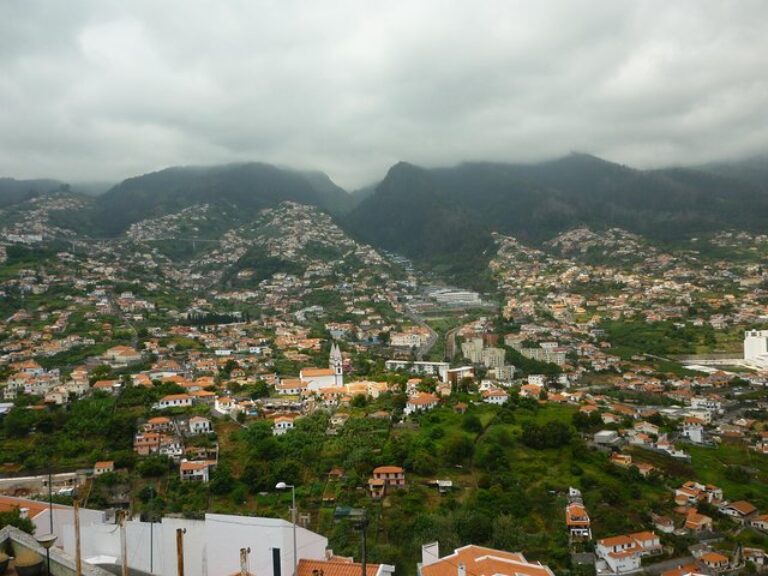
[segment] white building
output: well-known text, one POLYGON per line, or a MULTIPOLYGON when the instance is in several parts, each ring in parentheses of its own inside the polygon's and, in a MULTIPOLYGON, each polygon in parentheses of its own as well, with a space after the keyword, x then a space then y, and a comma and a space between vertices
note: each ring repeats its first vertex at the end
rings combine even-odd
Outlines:
POLYGON ((703 443, 704 422, 697 418, 693 417, 689 417, 684 420, 682 431, 682 435, 690 440, 694 443, 699 444, 703 443))
MULTIPOLYGON (((215 576, 240 573, 240 548, 250 548, 248 559, 250 573, 262 576, 276 576, 275 565, 279 566, 281 576, 290 576, 293 572, 293 525, 286 520, 270 518, 214 514, 206 514, 204 520, 193 520, 177 518, 163 518, 152 526, 137 519, 126 521, 126 541, 128 550, 129 568, 159 575, 177 574, 177 530, 184 530, 184 576, 215 576)), ((117 565, 121 556, 121 541, 114 517, 103 511, 80 508, 81 550, 84 562, 105 565, 117 565)), ((54 533, 58 538, 55 546, 74 558, 75 553, 74 515, 71 507, 54 505, 54 533)), ((298 526, 296 532, 298 559, 324 560, 328 543, 327 538, 298 526)), ((47 509, 32 518, 39 534, 49 533, 49 516, 47 509)), ((18 499, 20 508, 27 507, 25 499, 18 499)))
POLYGON ((722 413, 722 404, 720 400, 704 396, 691 397, 691 408, 695 410, 706 410, 713 414, 718 414, 722 413))
POLYGON ((195 481, 207 483, 210 479, 210 462, 206 461, 189 461, 185 459, 180 462, 180 479, 183 481, 195 481))
POLYGON ((279 416, 274 419, 273 426, 273 435, 278 436, 284 435, 287 432, 295 427, 295 416, 289 416, 285 415, 283 416, 279 416))
POLYGON ((165 396, 159 400, 156 404, 153 405, 153 409, 182 408, 191 407, 193 400, 192 396, 185 394, 174 394, 165 396))
POLYGON ((610 571, 615 574, 624 574, 640 570, 642 557, 663 552, 658 536, 653 532, 641 532, 632 534, 619 536, 598 540, 595 551, 598 558, 604 561, 610 571))
POLYGON ((194 416, 189 419, 188 428, 189 426, 189 433, 195 435, 200 434, 204 434, 212 432, 213 428, 209 419, 201 416, 194 416))
POLYGON ((744 359, 746 363, 758 368, 763 369, 768 368, 768 330, 750 330, 745 332, 744 343, 744 359))
POLYGON ((499 389, 493 389, 482 392, 483 402, 495 405, 502 405, 506 403, 509 397, 506 391, 499 389))
POLYGON ((410 361, 406 360, 386 360, 385 365, 386 369, 392 371, 396 371, 400 369, 405 369, 411 373, 438 376, 444 382, 448 382, 448 373, 451 365, 447 362, 410 361))
POLYGON ((328 368, 305 368, 300 371, 300 378, 301 384, 305 385, 307 390, 312 391, 317 391, 326 388, 336 388, 344 386, 343 369, 343 360, 341 352, 337 344, 334 343, 331 349, 328 368))

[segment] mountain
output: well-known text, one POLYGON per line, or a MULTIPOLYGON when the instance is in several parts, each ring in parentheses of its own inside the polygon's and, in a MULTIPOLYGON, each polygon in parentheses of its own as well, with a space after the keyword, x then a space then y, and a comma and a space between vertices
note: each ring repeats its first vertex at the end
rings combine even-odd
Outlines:
POLYGON ((256 214, 261 209, 289 201, 316 206, 331 212, 342 211, 349 200, 349 195, 322 173, 293 171, 261 163, 244 163, 209 167, 175 167, 128 179, 96 198, 91 218, 98 231, 108 235, 117 235, 136 222, 178 212, 191 206, 206 204, 224 205, 234 208, 240 216, 245 217, 256 214))
POLYGON ((45 179, 17 180, 12 178, 0 178, 0 208, 4 208, 44 194, 62 189, 63 183, 55 180, 45 179))
POLYGON ((717 162, 704 165, 698 167, 699 170, 749 182, 764 190, 768 190, 768 155, 763 155, 737 161, 725 162, 717 162))
POLYGON ((372 195, 360 202, 345 219, 347 227, 359 239, 422 261, 444 265, 453 261, 453 269, 463 270, 470 263, 487 262, 491 231, 513 235, 525 241, 539 244, 557 234, 579 226, 601 229, 616 227, 646 236, 652 240, 675 240, 717 229, 732 228, 758 231, 763 229, 768 212, 768 193, 749 179, 694 169, 637 170, 584 154, 573 154, 563 158, 535 164, 470 163, 448 168, 426 169, 403 163, 394 166, 372 195))

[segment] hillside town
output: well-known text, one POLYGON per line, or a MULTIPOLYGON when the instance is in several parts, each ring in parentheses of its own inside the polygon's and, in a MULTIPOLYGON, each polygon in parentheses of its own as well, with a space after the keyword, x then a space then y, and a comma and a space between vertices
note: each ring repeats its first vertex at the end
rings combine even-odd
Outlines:
MULTIPOLYGON (((299 574, 361 570, 352 527, 362 515, 377 528, 368 575, 482 573, 546 575, 568 571, 601 576, 644 572, 665 576, 760 571, 768 562, 768 416, 767 284, 762 265, 746 259, 731 265, 691 246, 668 252, 622 230, 574 229, 534 249, 509 236, 496 236, 498 251, 488 268, 497 288, 482 294, 445 285, 404 258, 355 242, 318 209, 288 201, 224 232, 214 241, 199 235, 228 216, 205 204, 132 225, 124 237, 110 241, 57 240, 46 210, 31 210, 41 237, 19 237, 14 227, 3 228, 0 413, 3 419, 1 509, 41 526, 43 515, 56 515, 62 567, 73 553, 72 503, 82 503, 88 531, 115 522, 124 509, 134 535, 153 517, 167 531, 186 522, 248 524, 257 532, 266 520, 283 530, 298 521, 307 544, 300 557, 299 574), (399 540, 394 526, 417 509, 428 516, 441 542, 418 541, 387 557, 399 540), (274 484, 290 484, 299 497, 299 521, 287 514, 274 484), (461 531, 465 521, 485 526, 476 537, 461 531), (53 509, 28 498, 49 498, 53 509)), ((721 250, 765 251, 764 237, 722 233, 710 241, 721 250)), ((85 552, 119 563, 119 538, 85 552)), ((241 567, 234 547, 221 562, 231 574, 241 567)), ((202 553, 209 565, 219 554, 210 543, 202 553)), ((135 559, 135 568, 152 571, 145 556, 135 559)), ((281 562, 289 562, 291 546, 283 542, 281 562)), ((25 545, 24 537, 9 531, 5 537, 25 545)))

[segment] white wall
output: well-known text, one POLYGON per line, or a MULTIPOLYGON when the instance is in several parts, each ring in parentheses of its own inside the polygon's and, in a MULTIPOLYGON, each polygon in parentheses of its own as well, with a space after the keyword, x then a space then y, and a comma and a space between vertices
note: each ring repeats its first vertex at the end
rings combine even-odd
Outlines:
POLYGON ((755 360, 759 355, 768 353, 768 331, 749 331, 745 333, 744 346, 744 356, 745 360, 755 360))
MULTIPOLYGON (((186 529, 184 536, 185 576, 227 576, 240 570, 239 548, 252 548, 249 559, 250 571, 261 576, 273 576, 272 548, 280 548, 282 576, 293 576, 293 544, 291 523, 280 519, 212 514, 207 514, 205 520, 193 520, 166 518, 150 527, 149 522, 127 521, 126 528, 128 562, 130 567, 164 576, 176 574, 176 528, 186 529), (150 549, 154 560, 150 571, 150 549)), ((120 558, 120 533, 118 525, 104 523, 102 511, 81 510, 81 551, 83 559, 103 555, 120 558)), ((297 527, 298 558, 324 559, 328 542, 326 538, 308 530, 297 527)), ((63 509, 61 520, 56 522, 55 531, 61 534, 59 542, 67 553, 74 555, 74 522, 71 509, 63 509)), ((46 515, 44 532, 48 532, 46 515)))

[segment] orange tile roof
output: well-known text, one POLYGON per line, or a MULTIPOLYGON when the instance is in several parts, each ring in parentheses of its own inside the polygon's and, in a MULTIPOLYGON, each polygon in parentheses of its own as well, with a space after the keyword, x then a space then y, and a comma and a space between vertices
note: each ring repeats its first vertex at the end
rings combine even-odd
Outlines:
POLYGON ((724 562, 728 562, 728 557, 725 556, 716 552, 709 552, 701 556, 701 560, 706 563, 710 563, 717 564, 724 562))
MULTIPOLYGON (((317 560, 301 559, 298 565, 297 576, 314 576, 317 574, 322 574, 322 576, 360 576, 362 573, 362 565, 354 562, 347 562, 339 560, 330 561, 324 560, 317 560)), ((379 568, 379 564, 366 564, 366 576, 376 576, 379 568)))
POLYGON ((396 466, 381 466, 374 469, 373 472, 375 474, 394 473, 395 474, 404 472, 403 468, 396 466))
POLYGON ((623 546, 630 545, 634 544, 634 540, 626 535, 621 535, 598 540, 598 544, 607 547, 623 546))
MULTIPOLYGON (((5 496, 0 496, 0 512, 9 512, 15 509, 26 508, 28 511, 29 518, 34 518, 48 509, 48 504, 39 501, 5 496)), ((54 508, 62 508, 62 507, 54 504, 54 508)))
POLYGON ((302 378, 310 378, 315 377, 330 376, 334 375, 334 370, 329 368, 306 368, 301 370, 301 374, 302 378))
POLYGON ((757 510, 752 504, 746 501, 738 501, 730 504, 729 507, 735 510, 741 514, 745 516, 751 514, 757 510))
POLYGON ((184 471, 187 470, 189 471, 202 470, 209 466, 209 461, 182 461, 180 464, 180 470, 184 471))
POLYGON ((445 557, 427 566, 422 567, 422 576, 455 576, 458 565, 464 564, 467 576, 493 576, 497 575, 522 576, 553 576, 552 571, 546 566, 536 563, 530 563, 520 554, 471 545, 456 550, 453 554, 445 557))
POLYGON ((679 566, 678 568, 669 570, 662 572, 660 576, 684 576, 688 574, 696 574, 700 573, 699 567, 694 563, 690 563, 685 565, 679 566))

